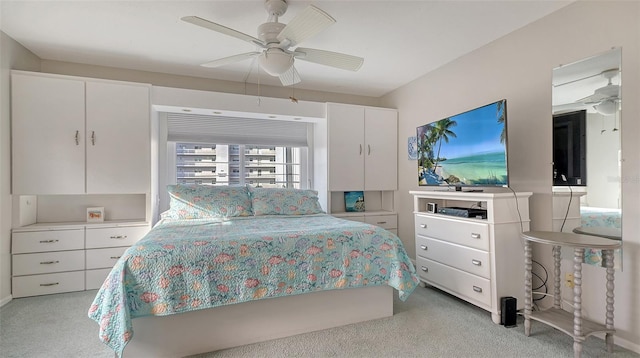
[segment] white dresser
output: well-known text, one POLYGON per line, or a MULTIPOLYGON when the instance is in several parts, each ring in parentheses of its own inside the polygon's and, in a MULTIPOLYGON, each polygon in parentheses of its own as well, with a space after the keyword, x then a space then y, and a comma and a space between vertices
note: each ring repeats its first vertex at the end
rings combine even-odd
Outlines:
POLYGON ((523 255, 523 244, 520 233, 529 230, 529 202, 530 192, 503 192, 497 193, 441 191, 410 191, 414 198, 416 266, 421 281, 443 290, 490 312, 495 323, 499 324, 501 320, 500 298, 505 297, 513 297, 517 299, 518 308, 524 308, 524 286, 521 280, 524 276, 523 255), (486 218, 464 217, 428 212, 427 203, 435 204, 439 208, 470 208, 486 210, 486 218))
POLYGON ((39 224, 12 230, 12 294, 14 298, 66 292, 87 290, 99 288, 115 263, 127 248, 144 236, 150 230, 150 224, 143 222, 123 222, 104 224, 57 224, 39 224))

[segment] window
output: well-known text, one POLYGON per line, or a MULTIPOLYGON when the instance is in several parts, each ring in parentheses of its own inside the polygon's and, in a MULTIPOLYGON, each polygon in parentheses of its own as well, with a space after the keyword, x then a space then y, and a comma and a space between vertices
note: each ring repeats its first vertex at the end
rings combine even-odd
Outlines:
POLYGON ((260 145, 251 145, 237 144, 231 145, 184 143, 176 143, 175 148, 175 179, 177 184, 222 185, 243 185, 247 184, 258 187, 278 187, 301 188, 302 176, 302 157, 307 148, 260 145))

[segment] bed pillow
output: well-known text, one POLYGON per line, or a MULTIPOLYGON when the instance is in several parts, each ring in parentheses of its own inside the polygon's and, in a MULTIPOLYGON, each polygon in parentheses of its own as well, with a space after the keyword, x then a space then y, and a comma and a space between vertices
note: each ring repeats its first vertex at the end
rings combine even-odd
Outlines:
POLYGON ((268 215, 307 215, 325 213, 319 203, 317 191, 288 188, 259 188, 249 187, 249 191, 251 198, 253 211, 255 216, 268 215))
POLYGON ((243 186, 219 186, 177 185, 169 185, 167 187, 170 198, 170 208, 164 215, 165 218, 177 219, 193 219, 216 218, 221 219, 235 217, 244 217, 253 215, 251 202, 247 188, 243 186))

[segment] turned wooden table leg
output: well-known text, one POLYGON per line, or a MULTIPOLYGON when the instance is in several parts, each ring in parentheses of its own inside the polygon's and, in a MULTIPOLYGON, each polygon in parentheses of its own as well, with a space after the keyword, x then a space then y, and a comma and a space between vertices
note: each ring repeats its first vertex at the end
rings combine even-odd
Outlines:
POLYGON ((554 245, 552 250, 554 262, 554 274, 553 307, 557 309, 562 309, 561 304, 561 246, 554 245))
POLYGON ((573 291, 574 295, 573 299, 574 305, 574 358, 581 358, 582 346, 582 342, 584 339, 582 331, 582 302, 581 298, 582 290, 582 261, 583 263, 585 248, 575 248, 574 251, 573 265, 574 273, 574 287, 573 291))
POLYGON ((530 317, 532 309, 532 248, 530 243, 528 240, 524 240, 524 252, 525 274, 525 296, 524 319, 525 335, 528 336, 530 335, 531 327, 531 321, 530 317))
MULTIPOLYGON (((606 268, 606 316, 605 325, 606 329, 611 330, 615 329, 614 328, 614 263, 613 250, 603 250, 602 254, 603 254, 604 263, 606 268)), ((613 353, 614 338, 613 333, 605 333, 605 341, 608 353, 613 353)))

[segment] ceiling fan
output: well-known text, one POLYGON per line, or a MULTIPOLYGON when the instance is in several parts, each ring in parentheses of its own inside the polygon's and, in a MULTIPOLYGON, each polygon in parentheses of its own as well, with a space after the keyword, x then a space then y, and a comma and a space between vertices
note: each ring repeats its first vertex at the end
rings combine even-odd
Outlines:
POLYGON ((583 98, 579 99, 572 103, 563 104, 554 106, 554 112, 566 110, 585 109, 590 109, 592 108, 597 112, 604 115, 612 115, 617 111, 620 103, 621 103, 620 94, 620 86, 612 83, 612 79, 618 75, 619 69, 616 68, 603 71, 599 75, 603 76, 608 81, 607 85, 598 88, 594 90, 593 94, 583 98))
POLYGON ((257 58, 260 65, 268 74, 278 77, 284 86, 293 85, 301 81, 298 73, 294 66, 294 60, 297 59, 342 69, 356 71, 362 66, 364 59, 360 57, 334 52, 310 48, 296 47, 300 43, 320 32, 337 21, 329 15, 312 4, 297 15, 287 24, 279 23, 277 19, 286 12, 288 5, 285 0, 265 0, 264 6, 269 15, 266 22, 258 26, 258 38, 246 34, 196 16, 186 16, 181 18, 183 21, 248 42, 261 48, 261 50, 239 54, 214 60, 201 65, 205 67, 217 67, 253 58, 257 58))

